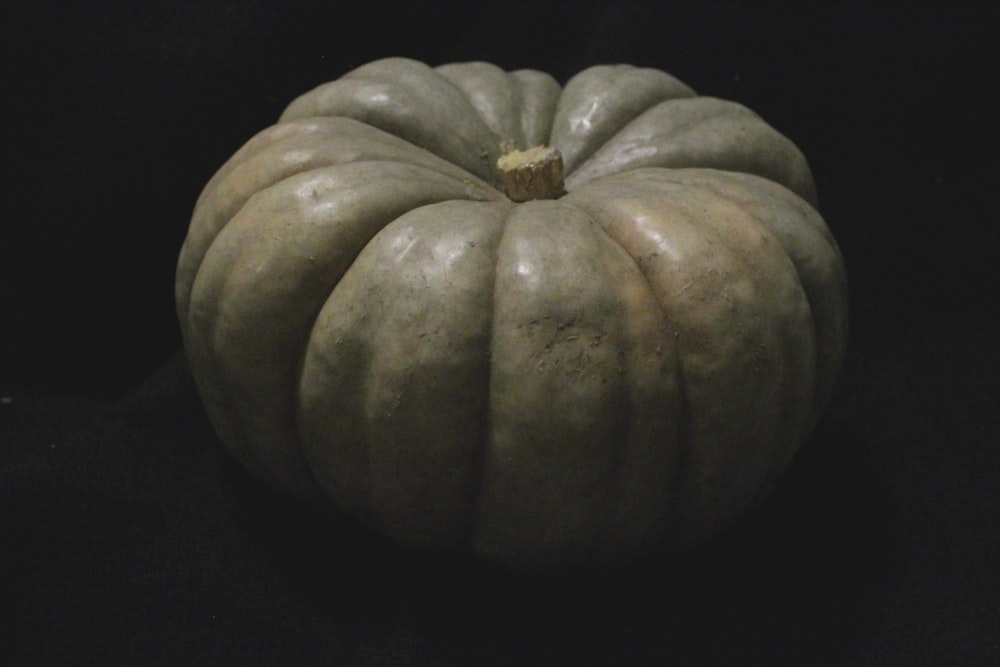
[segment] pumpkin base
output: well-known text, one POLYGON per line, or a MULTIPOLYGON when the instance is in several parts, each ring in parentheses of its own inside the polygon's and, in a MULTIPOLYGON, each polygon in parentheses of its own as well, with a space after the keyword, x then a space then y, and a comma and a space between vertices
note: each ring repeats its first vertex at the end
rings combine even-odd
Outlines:
POLYGON ((548 146, 536 146, 525 150, 509 149, 497 160, 497 167, 503 190, 511 200, 518 202, 542 199, 555 199, 565 194, 563 179, 563 160, 558 150, 548 146))

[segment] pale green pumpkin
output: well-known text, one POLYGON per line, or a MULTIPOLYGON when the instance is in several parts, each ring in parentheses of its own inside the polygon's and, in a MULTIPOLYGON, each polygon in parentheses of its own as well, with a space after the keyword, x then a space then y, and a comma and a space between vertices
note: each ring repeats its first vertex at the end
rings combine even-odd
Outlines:
POLYGON ((753 112, 735 103, 702 96, 663 72, 624 65, 591 67, 561 86, 539 71, 506 72, 485 62, 437 66, 392 57, 365 65, 294 100, 277 124, 254 137, 219 170, 200 196, 179 261, 176 284, 178 312, 190 363, 210 419, 230 451, 254 474, 289 493, 320 503, 332 503, 407 547, 476 553, 493 562, 528 567, 590 566, 628 559, 652 543, 688 547, 710 538, 762 499, 809 435, 827 401, 845 349, 847 309, 844 269, 838 247, 818 213, 812 177, 801 151, 753 112), (543 144, 560 153, 565 178, 528 170, 541 199, 512 202, 500 159, 543 144))

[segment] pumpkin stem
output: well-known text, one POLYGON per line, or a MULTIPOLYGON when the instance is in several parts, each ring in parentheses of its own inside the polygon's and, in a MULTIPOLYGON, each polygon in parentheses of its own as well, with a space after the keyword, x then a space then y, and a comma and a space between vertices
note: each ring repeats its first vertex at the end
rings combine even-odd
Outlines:
POLYGON ((519 150, 505 147, 505 152, 496 162, 503 189, 509 198, 518 202, 541 199, 555 199, 565 194, 563 178, 563 163, 561 154, 554 148, 547 146, 537 146, 524 150, 519 150))

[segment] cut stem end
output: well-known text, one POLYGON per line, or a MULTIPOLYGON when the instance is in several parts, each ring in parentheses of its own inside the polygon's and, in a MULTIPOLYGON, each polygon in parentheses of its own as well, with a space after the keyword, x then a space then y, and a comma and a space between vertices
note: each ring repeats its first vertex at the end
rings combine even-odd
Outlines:
POLYGON ((563 178, 563 163, 561 155, 555 148, 544 146, 537 146, 524 150, 510 150, 498 159, 497 166, 502 186, 508 197, 514 201, 521 202, 540 199, 555 199, 565 194, 563 178))

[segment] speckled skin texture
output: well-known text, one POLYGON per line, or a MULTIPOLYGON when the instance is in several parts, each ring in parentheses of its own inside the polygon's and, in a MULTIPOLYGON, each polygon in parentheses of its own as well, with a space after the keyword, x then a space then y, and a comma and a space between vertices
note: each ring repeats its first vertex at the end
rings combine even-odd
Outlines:
POLYGON ((434 67, 395 57, 369 63, 294 100, 277 124, 251 139, 209 182, 198 202, 178 266, 176 300, 187 351, 208 415, 234 456, 261 478, 302 498, 338 506, 409 548, 476 552, 487 560, 518 567, 590 567, 629 558, 654 543, 688 547, 708 539, 763 498, 814 426, 828 399, 843 357, 847 324, 846 284, 840 252, 817 210, 812 176, 799 149, 751 111, 732 102, 703 97, 664 72, 621 65, 592 67, 561 85, 538 71, 505 72, 484 62, 434 67), (557 148, 565 161, 566 194, 557 199, 513 203, 500 191, 495 164, 505 145, 522 149, 543 143, 557 148))

